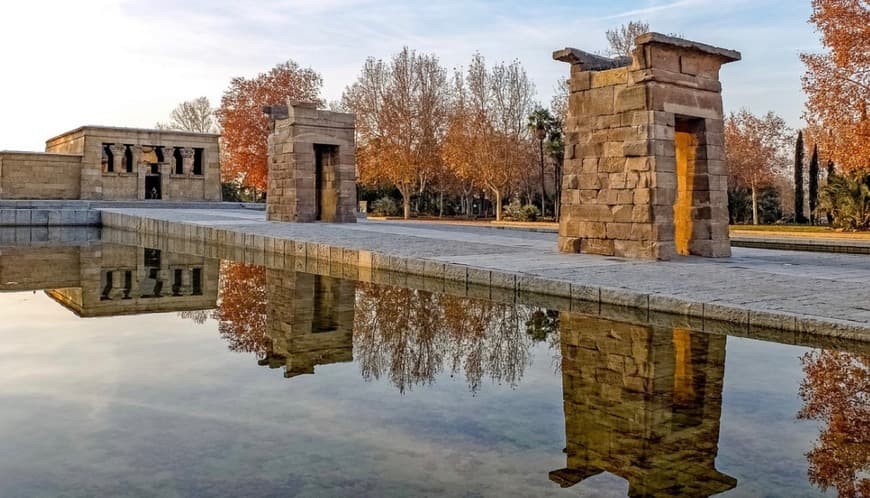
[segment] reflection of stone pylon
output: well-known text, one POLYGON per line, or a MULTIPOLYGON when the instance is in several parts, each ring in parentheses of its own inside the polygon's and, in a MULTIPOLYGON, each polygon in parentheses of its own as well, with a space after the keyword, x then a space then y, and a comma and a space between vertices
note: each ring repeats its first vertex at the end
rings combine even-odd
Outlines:
POLYGON ((661 329, 620 323, 564 312, 561 316, 561 338, 564 406, 566 423, 567 467, 550 473, 550 479, 564 487, 572 486, 587 478, 605 471, 626 479, 629 484, 629 496, 708 496, 731 489, 737 484, 735 479, 716 470, 725 354, 725 337, 694 333, 679 329, 661 329))
POLYGON ((273 368, 284 367, 284 374, 287 378, 313 373, 316 365, 352 361, 352 342, 355 286, 353 282, 323 276, 284 270, 268 269, 266 274, 267 296, 267 319, 266 332, 271 342, 265 357, 259 363, 273 368))

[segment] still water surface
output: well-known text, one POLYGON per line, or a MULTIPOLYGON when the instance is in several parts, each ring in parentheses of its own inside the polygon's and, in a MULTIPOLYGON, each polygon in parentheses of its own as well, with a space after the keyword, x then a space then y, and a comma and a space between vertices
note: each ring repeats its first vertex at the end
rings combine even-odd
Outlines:
POLYGON ((157 249, 90 242, 73 246, 5 248, 0 255, 0 393, 0 496, 712 496, 834 496, 868 488, 867 348, 861 344, 802 338, 805 347, 646 323, 629 313, 624 321, 603 318, 581 306, 544 306, 464 297, 447 289, 442 292, 350 280, 322 274, 215 259, 157 249))

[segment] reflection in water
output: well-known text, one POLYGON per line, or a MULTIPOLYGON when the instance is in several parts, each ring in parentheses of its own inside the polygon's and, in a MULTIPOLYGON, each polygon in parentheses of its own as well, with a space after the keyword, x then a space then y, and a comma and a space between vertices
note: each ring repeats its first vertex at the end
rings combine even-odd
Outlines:
POLYGON ((266 273, 266 287, 267 291, 266 310, 267 321, 266 332, 269 342, 260 364, 273 368, 284 367, 284 377, 290 378, 303 374, 313 374, 316 365, 352 361, 353 322, 354 310, 354 282, 323 276, 284 270, 268 269, 266 273))
POLYGON ((628 480, 630 496, 709 496, 736 487, 735 479, 716 470, 725 358, 725 337, 622 323, 564 312, 561 316, 562 369, 567 449, 567 467, 551 472, 551 479, 567 488, 601 472, 609 472, 628 480))
MULTIPOLYGON (((315 365, 358 360, 363 379, 388 378, 401 392, 433 382, 438 374, 446 371, 453 375, 464 374, 470 390, 476 393, 484 379, 513 386, 518 383, 530 361, 532 344, 558 330, 558 312, 397 287, 358 282, 288 270, 267 269, 243 263, 225 262, 221 265, 220 298, 213 316, 219 323, 220 334, 229 342, 230 350, 257 353, 260 357, 259 363, 274 368, 283 367, 285 377, 314 373, 315 365)), ((183 317, 197 319, 201 315, 186 313, 183 317)))
POLYGON ((265 269, 261 266, 225 261, 221 263, 220 287, 218 305, 212 316, 218 321, 220 334, 229 344, 229 349, 233 351, 264 354, 268 346, 269 342, 265 334, 266 326, 266 302, 265 269))
POLYGON ((870 497, 870 413, 870 355, 830 351, 816 351, 804 355, 802 359, 806 376, 801 385, 800 393, 805 403, 798 416, 802 418, 820 420, 826 424, 819 437, 816 446, 808 453, 810 481, 824 489, 834 487, 841 497, 870 497))
POLYGON ((161 312, 202 310, 214 308, 217 296, 218 261, 200 256, 166 252, 158 249, 105 244, 87 244, 73 247, 19 247, 3 248, 0 252, 0 290, 44 290, 53 299, 82 317, 90 317, 161 312))
POLYGON ((359 283, 355 319, 354 348, 364 379, 386 377, 402 392, 415 386, 431 383, 438 374, 446 370, 453 376, 464 372, 470 391, 477 392, 485 378, 512 386, 518 384, 531 360, 530 351, 534 341, 525 328, 531 316, 542 311, 523 306, 503 304, 397 287, 359 283))
MULTIPOLYGON (((361 376, 368 381, 386 379, 407 400, 418 401, 413 390, 422 390, 446 376, 462 376, 471 394, 480 393, 488 382, 513 388, 536 377, 530 367, 538 342, 547 341, 561 377, 566 460, 553 448, 559 459, 536 470, 549 479, 562 487, 594 488, 593 476, 608 473, 627 480, 630 496, 708 496, 735 488, 738 480, 716 469, 720 440, 726 337, 678 328, 614 321, 570 311, 468 298, 445 293, 348 280, 335 277, 176 253, 167 250, 104 244, 85 244, 79 247, 4 249, 0 254, 0 290, 48 289, 46 294, 81 316, 105 316, 177 310, 182 317, 201 324, 216 319, 219 333, 233 351, 256 354, 260 365, 282 370, 286 378, 315 373, 315 366, 356 361, 361 376)), ((805 378, 799 390, 805 404, 798 417, 820 421, 825 425, 814 448, 808 454, 810 481, 821 489, 833 488, 844 497, 870 496, 870 398, 870 355, 821 349, 803 356, 805 378)), ((482 434, 490 420, 474 420, 482 434)), ((351 386, 357 376, 350 378, 330 379, 351 386)), ((723 467, 729 473, 744 479, 743 475, 723 467)), ((547 348, 537 348, 539 358, 547 348)))

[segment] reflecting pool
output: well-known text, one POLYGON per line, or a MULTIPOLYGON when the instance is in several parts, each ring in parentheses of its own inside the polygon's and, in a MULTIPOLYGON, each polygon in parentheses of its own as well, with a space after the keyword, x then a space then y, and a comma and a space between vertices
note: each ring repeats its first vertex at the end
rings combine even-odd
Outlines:
POLYGON ((719 325, 701 333, 695 321, 486 288, 467 288, 400 275, 370 275, 361 270, 172 241, 146 240, 118 232, 37 243, 25 240, 0 247, 0 453, 0 496, 713 496, 866 496, 870 490, 868 378, 870 371, 870 344, 719 325))

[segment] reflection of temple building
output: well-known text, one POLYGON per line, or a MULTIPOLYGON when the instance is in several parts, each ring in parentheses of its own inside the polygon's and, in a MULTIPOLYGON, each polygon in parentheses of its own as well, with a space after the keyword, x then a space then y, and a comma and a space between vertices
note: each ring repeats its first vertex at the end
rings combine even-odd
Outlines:
POLYGON ((629 496, 708 496, 731 489, 736 485, 736 479, 716 471, 715 460, 718 450, 719 423, 721 412, 726 337, 695 333, 679 329, 655 329, 647 326, 631 325, 570 313, 561 313, 561 336, 564 408, 566 417, 567 467, 550 473, 551 479, 564 487, 569 487, 599 473, 608 472, 626 479, 629 485, 629 496))
POLYGON ((316 275, 288 270, 267 269, 266 276, 267 300, 267 323, 266 334, 272 340, 265 357, 259 362, 272 368, 284 367, 285 377, 314 373, 315 365, 352 361, 355 282, 322 275, 316 275))
POLYGON ((168 253, 158 249, 102 244, 88 244, 78 247, 11 248, 0 251, 0 290, 33 290, 44 289, 51 298, 83 317, 211 309, 215 307, 218 287, 218 261, 196 256, 168 253))

